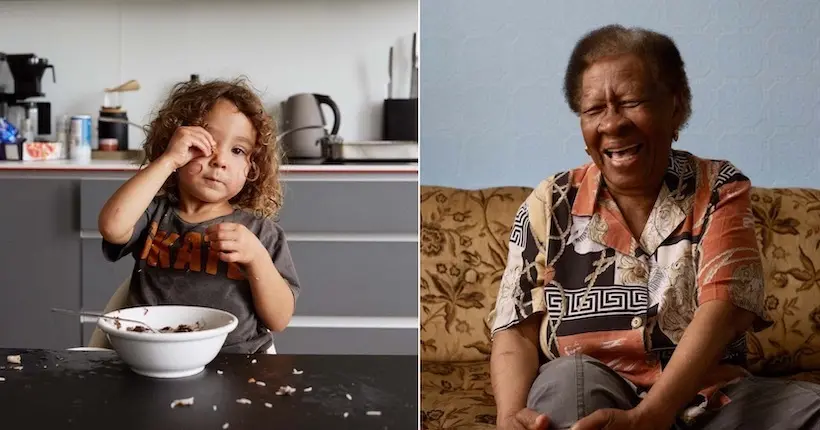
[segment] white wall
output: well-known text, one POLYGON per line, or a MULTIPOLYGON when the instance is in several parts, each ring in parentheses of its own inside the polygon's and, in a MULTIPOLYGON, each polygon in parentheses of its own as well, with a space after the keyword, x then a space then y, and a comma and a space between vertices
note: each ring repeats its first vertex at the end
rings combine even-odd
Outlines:
MULTIPOLYGON (((135 93, 126 93, 124 103, 132 122, 146 123, 173 83, 188 79, 191 73, 199 73, 202 79, 229 78, 244 74, 261 93, 267 106, 275 113, 282 101, 293 93, 316 92, 330 95, 340 107, 342 119, 340 135, 347 140, 377 139, 381 131, 380 107, 386 93, 388 52, 391 45, 409 61, 412 33, 417 30, 418 6, 417 0, 329 0, 211 1, 204 0, 170 1, 127 0, 107 1, 11 2, 0 0, 0 53, 35 53, 55 64, 57 82, 53 84, 49 70, 43 79, 43 91, 51 102, 54 115, 86 113, 96 117, 103 100, 103 89, 136 78, 144 88, 135 93)), ((396 85, 405 90, 409 88, 400 57, 394 60, 396 85)), ((139 147, 144 137, 140 130, 132 128, 129 138, 131 148, 139 147)))

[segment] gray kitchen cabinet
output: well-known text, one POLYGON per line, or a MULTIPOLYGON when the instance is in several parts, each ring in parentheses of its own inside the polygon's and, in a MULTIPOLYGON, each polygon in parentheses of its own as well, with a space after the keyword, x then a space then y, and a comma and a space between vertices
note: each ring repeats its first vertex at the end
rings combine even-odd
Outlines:
MULTIPOLYGON (((418 346, 416 317, 418 308, 417 182, 411 174, 399 178, 361 174, 327 175, 313 173, 307 180, 295 174, 285 176, 285 202, 279 221, 285 231, 303 288, 292 325, 283 332, 275 334, 277 350, 284 354, 416 354, 418 346)), ((51 306, 101 312, 113 293, 130 274, 134 261, 129 255, 112 264, 103 257, 97 219, 101 207, 130 174, 108 176, 80 170, 58 179, 28 178, 11 179, 0 176, 0 190, 6 198, 1 215, 11 233, 10 245, 1 249, 0 286, 11 286, 0 308, 0 322, 17 330, 0 332, 0 347, 62 348, 87 344, 95 327, 94 321, 81 322, 78 317, 49 313, 51 306)))
POLYGON ((319 316, 333 316, 416 317, 418 310, 418 290, 414 287, 418 281, 418 245, 412 242, 307 242, 296 241, 288 243, 304 290, 297 304, 296 315, 319 316))
POLYGON ((274 341, 278 353, 297 354, 331 354, 348 355, 371 354, 396 355, 414 355, 418 353, 418 329, 394 328, 340 328, 288 327, 282 332, 274 334, 274 341))
POLYGON ((99 312, 103 310, 111 297, 119 286, 130 276, 135 262, 131 256, 126 256, 116 262, 106 260, 102 252, 102 239, 92 238, 82 239, 81 277, 82 281, 81 292, 81 305, 83 310, 94 312, 99 312))
POLYGON ((77 204, 78 181, 63 179, 1 178, 0 183, 0 218, 4 227, 4 236, 0 250, 0 288, 4 289, 0 305, 0 347, 61 349, 81 345, 81 330, 76 318, 69 315, 53 313, 49 310, 55 307, 73 309, 80 309, 80 238, 78 234, 77 204))
POLYGON ((284 203, 280 215, 280 223, 286 232, 360 233, 416 233, 418 229, 418 186, 416 182, 374 182, 322 181, 296 181, 284 183, 284 203))

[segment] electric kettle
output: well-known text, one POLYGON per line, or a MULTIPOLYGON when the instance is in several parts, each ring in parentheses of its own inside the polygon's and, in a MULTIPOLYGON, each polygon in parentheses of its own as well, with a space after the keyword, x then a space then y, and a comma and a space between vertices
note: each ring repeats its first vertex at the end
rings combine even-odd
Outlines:
POLYGON ((308 93, 301 93, 290 96, 284 103, 282 108, 283 118, 283 131, 281 135, 284 151, 289 161, 312 160, 320 160, 324 157, 320 141, 327 136, 334 136, 338 133, 340 125, 340 112, 335 102, 327 95, 308 93), (329 133, 326 128, 327 124, 321 105, 327 105, 333 112, 333 124, 329 133))

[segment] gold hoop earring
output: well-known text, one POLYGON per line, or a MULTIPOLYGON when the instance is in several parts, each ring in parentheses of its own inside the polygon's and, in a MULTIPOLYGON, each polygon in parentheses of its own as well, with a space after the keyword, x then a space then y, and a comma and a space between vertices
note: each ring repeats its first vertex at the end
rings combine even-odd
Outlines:
POLYGON ((677 130, 673 132, 673 137, 672 135, 673 141, 678 141, 679 137, 679 134, 677 130))

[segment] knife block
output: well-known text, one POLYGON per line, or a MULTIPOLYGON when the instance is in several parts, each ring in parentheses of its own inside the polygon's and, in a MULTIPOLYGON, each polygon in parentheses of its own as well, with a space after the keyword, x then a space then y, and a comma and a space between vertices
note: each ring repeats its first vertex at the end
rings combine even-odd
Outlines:
POLYGON ((392 141, 418 141, 418 97, 411 99, 388 99, 384 100, 383 111, 383 131, 382 136, 383 140, 392 141))

